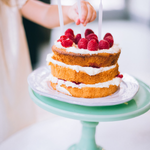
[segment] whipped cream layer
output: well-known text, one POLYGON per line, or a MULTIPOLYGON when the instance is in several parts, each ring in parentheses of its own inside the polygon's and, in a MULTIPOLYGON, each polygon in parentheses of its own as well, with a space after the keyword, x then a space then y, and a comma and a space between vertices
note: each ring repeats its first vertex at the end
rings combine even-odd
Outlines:
POLYGON ((80 83, 82 84, 76 84, 72 82, 68 81, 66 81, 59 79, 55 77, 51 74, 50 74, 49 78, 47 79, 53 83, 57 83, 59 85, 57 86, 66 85, 68 87, 76 88, 80 88, 80 89, 84 87, 88 87, 101 88, 109 88, 110 85, 114 85, 119 86, 122 80, 121 78, 117 77, 116 77, 113 79, 106 82, 99 83, 93 84, 86 84, 80 83))
POLYGON ((92 51, 85 49, 79 49, 78 47, 74 47, 74 46, 66 48, 61 45, 61 42, 59 42, 55 41, 54 45, 58 48, 66 49, 67 52, 71 52, 81 54, 88 54, 92 55, 92 54, 107 53, 111 53, 112 54, 117 53, 121 50, 120 49, 117 44, 114 44, 110 49, 106 49, 94 51, 92 51))
POLYGON ((59 85, 57 85, 56 88, 56 90, 65 94, 72 96, 69 91, 59 85))
POLYGON ((108 67, 102 67, 98 68, 88 67, 83 67, 76 65, 68 65, 62 62, 60 62, 56 60, 52 59, 53 53, 49 54, 48 53, 46 60, 48 63, 51 62, 54 64, 67 68, 69 68, 76 71, 77 72, 81 71, 86 73, 91 76, 98 74, 102 72, 107 71, 116 67, 116 64, 108 67))

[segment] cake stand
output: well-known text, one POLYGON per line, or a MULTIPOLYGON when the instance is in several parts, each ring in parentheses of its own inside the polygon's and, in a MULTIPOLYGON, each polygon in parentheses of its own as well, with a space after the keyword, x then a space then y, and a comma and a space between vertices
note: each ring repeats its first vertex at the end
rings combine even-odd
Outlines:
POLYGON ((37 105, 46 110, 57 115, 69 118, 80 120, 82 124, 82 134, 79 143, 75 144, 68 148, 68 150, 103 150, 103 148, 99 146, 96 145, 95 138, 96 126, 97 126, 99 122, 116 121, 128 119, 141 115, 150 109, 150 88, 140 80, 137 80, 140 86, 140 88, 138 92, 134 97, 134 98, 127 103, 111 106, 85 106, 67 103, 54 99, 40 95, 34 91, 29 86, 29 91, 31 98, 37 105))

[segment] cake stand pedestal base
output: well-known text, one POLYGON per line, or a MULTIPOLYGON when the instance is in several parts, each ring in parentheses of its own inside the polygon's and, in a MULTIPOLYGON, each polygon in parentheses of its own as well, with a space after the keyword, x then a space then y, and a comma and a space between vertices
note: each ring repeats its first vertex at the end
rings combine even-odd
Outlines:
MULTIPOLYGON (((80 148, 79 149, 78 145, 74 144, 76 145, 72 145, 68 150, 84 150, 80 148)), ((99 147, 97 147, 93 149, 92 150, 104 150, 104 149, 98 146, 99 147)), ((90 150, 92 149, 83 149, 86 150, 90 150)))
POLYGON ((81 138, 79 143, 77 144, 72 145, 68 150, 102 150, 102 148, 96 145, 95 139, 95 135, 96 127, 98 124, 98 122, 91 122, 81 121, 83 127, 82 128, 82 133, 81 138))

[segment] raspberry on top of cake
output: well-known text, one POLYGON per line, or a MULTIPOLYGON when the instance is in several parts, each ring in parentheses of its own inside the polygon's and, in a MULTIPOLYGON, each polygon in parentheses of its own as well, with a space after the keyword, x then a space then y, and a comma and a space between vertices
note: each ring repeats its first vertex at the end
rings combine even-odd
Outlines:
POLYGON ((85 38, 81 38, 81 34, 74 35, 74 31, 71 29, 69 29, 57 40, 52 48, 53 54, 48 54, 47 59, 48 65, 52 66, 51 67, 51 73, 49 78, 51 85, 54 89, 63 93, 69 95, 77 97, 91 98, 102 97, 110 95, 114 93, 118 88, 120 84, 122 76, 119 72, 118 69, 119 66, 117 62, 121 51, 118 45, 114 44, 114 40, 111 33, 107 33, 102 40, 98 41, 97 35, 90 29, 86 29, 85 34, 85 38))
POLYGON ((112 35, 110 34, 112 33, 106 33, 103 39, 103 40, 98 41, 98 38, 96 34, 90 29, 86 29, 85 33, 85 37, 83 38, 82 39, 81 34, 74 35, 74 31, 71 29, 69 29, 65 31, 65 35, 60 36, 60 38, 55 42, 55 46, 59 48, 63 48, 67 50, 69 53, 69 50, 75 53, 79 53, 86 54, 86 53, 87 52, 87 54, 95 54, 104 52, 109 53, 116 53, 120 50, 118 46, 119 45, 114 44, 114 40, 112 35), (96 52, 89 52, 91 51, 98 51, 96 52), (74 50, 71 47, 72 47, 76 48, 74 50), (81 51, 81 50, 85 50, 84 51, 81 51), (102 51, 103 49, 105 51, 102 51), (73 51, 75 50, 76 49, 76 51, 73 51), (79 52, 79 48, 80 50, 79 52), (101 51, 99 51, 100 49, 101 51))

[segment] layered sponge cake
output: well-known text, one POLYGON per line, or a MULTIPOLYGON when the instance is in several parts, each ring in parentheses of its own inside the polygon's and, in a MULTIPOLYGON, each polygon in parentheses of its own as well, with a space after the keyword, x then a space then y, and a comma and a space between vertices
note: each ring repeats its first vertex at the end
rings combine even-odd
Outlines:
POLYGON ((74 35, 73 29, 69 29, 65 31, 65 35, 63 35, 56 41, 52 48, 53 53, 47 55, 47 62, 51 67, 51 73, 49 77, 49 81, 53 89, 65 94, 76 97, 91 98, 104 97, 112 94, 116 92, 121 82, 122 75, 119 74, 118 67, 119 67, 117 62, 121 51, 118 45, 114 44, 113 36, 109 32, 105 35, 103 40, 98 41, 97 35, 90 29, 85 30, 85 38, 81 38, 81 34, 74 35))

